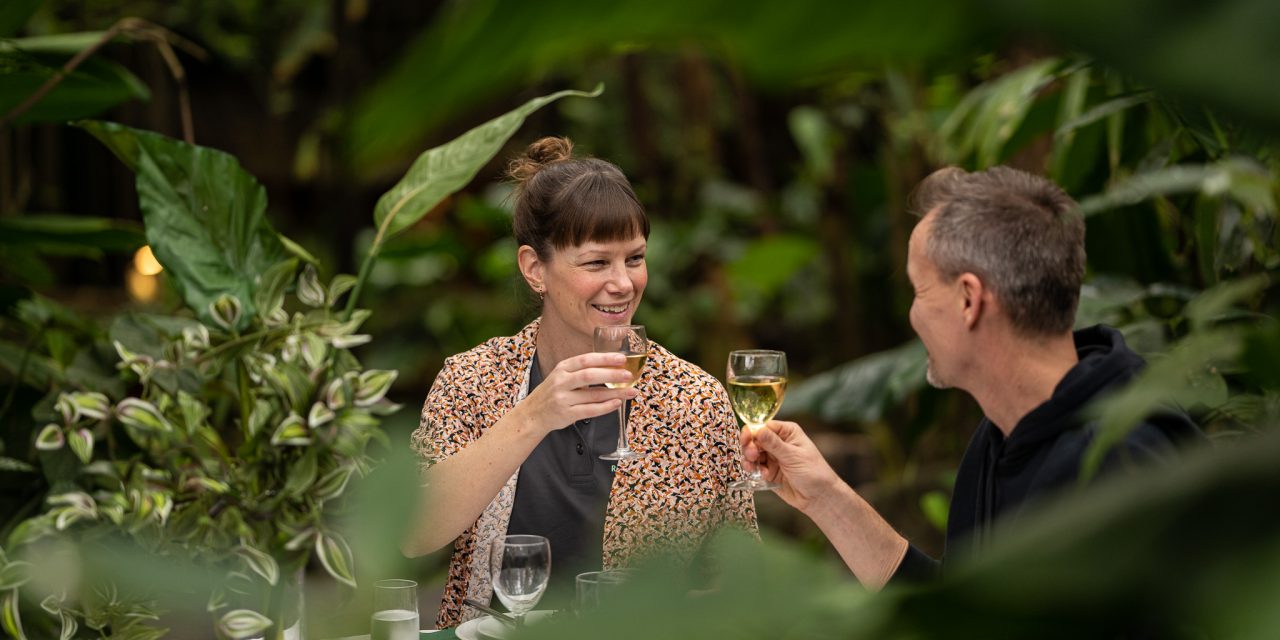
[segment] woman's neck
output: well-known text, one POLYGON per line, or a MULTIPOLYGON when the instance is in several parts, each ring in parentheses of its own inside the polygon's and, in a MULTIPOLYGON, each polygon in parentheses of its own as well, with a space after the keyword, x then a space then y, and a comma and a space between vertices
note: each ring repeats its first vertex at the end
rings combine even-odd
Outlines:
POLYGON ((549 322, 544 318, 536 339, 536 347, 540 371, 544 378, 563 360, 591 351, 593 346, 589 343, 584 343, 580 338, 575 339, 566 328, 553 320, 549 322))

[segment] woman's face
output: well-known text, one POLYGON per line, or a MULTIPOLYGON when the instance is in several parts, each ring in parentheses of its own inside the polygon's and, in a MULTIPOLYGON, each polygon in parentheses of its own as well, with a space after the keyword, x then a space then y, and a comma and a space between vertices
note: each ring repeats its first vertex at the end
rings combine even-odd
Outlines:
POLYGON ((553 250, 549 261, 536 260, 526 275, 535 289, 541 287, 545 292, 543 307, 543 327, 555 331, 567 331, 564 337, 574 341, 581 340, 590 345, 596 326, 630 324, 647 284, 646 239, 638 235, 630 240, 607 242, 589 241, 581 245, 553 250))

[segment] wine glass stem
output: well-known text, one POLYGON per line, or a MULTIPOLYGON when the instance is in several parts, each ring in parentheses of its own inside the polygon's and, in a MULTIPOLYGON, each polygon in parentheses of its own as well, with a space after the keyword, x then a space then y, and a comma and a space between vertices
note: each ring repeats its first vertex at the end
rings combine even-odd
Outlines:
POLYGON ((627 435, 627 420, 626 409, 627 403, 624 399, 618 409, 619 415, 619 432, 617 446, 617 451, 625 451, 629 450, 627 435))

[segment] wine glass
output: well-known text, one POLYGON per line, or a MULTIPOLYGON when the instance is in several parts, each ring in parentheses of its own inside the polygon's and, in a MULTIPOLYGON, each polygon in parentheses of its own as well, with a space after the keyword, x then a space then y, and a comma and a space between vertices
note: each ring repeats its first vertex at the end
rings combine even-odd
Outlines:
POLYGON ((490 566, 493 589, 502 603, 516 619, 518 624, 522 623, 525 614, 534 608, 544 593, 549 580, 551 561, 551 550, 549 540, 543 536, 531 535, 508 535, 493 541, 490 557, 490 566))
POLYGON ((417 583, 410 580, 391 579, 375 582, 373 596, 374 612, 371 617, 371 640, 416 640, 419 636, 419 617, 417 595, 417 583))
MULTIPOLYGON (((780 351, 762 350, 737 350, 729 355, 727 370, 728 391, 734 411, 753 435, 776 414, 781 405, 786 388, 787 370, 785 353, 780 351)), ((758 467, 747 478, 730 484, 730 489, 749 490, 764 490, 777 488, 781 485, 765 481, 758 467)))
MULTIPOLYGON (((622 352, 626 357, 624 368, 633 375, 628 382, 606 383, 607 387, 614 389, 631 387, 637 382, 647 357, 649 346, 644 327, 640 325, 597 326, 594 333, 594 352, 622 352)), ((599 456, 601 459, 618 461, 641 458, 645 455, 630 449, 627 438, 627 419, 626 408, 627 402, 623 401, 619 408, 619 429, 617 447, 613 452, 599 456)))

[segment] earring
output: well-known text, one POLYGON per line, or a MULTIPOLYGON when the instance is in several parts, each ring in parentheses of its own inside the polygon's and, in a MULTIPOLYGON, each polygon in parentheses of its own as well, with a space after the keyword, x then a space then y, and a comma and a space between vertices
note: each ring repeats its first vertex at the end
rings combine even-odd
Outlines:
POLYGON ((538 294, 540 300, 545 300, 545 289, 542 287, 535 287, 534 292, 538 294))

